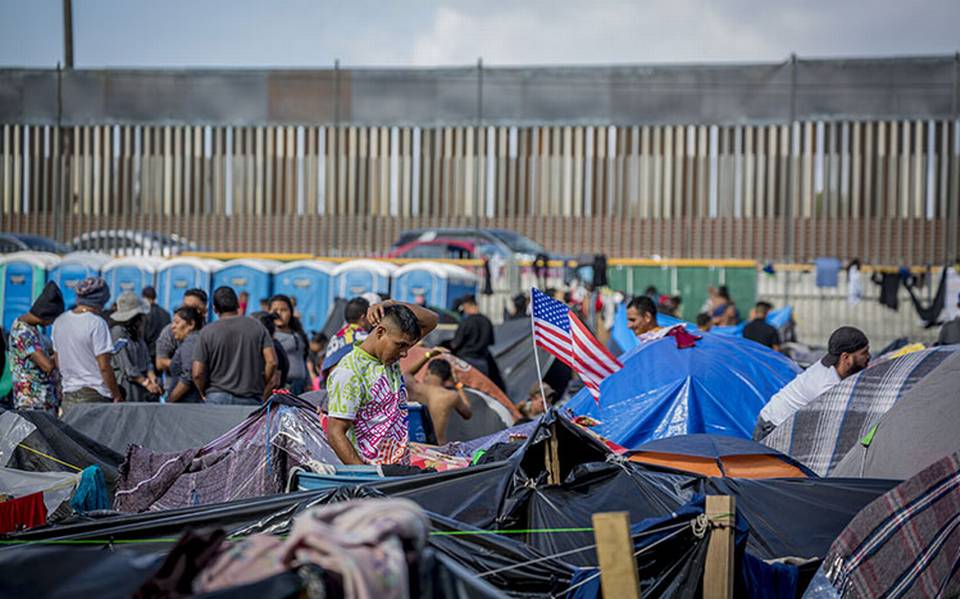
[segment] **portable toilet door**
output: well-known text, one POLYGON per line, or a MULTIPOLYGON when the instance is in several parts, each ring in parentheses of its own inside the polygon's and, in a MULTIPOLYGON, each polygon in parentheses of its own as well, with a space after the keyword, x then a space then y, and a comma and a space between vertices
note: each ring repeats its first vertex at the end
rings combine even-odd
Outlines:
POLYGON ((417 262, 405 265, 396 270, 393 276, 393 298, 399 301, 411 303, 417 303, 422 297, 427 306, 446 307, 447 302, 446 291, 448 273, 442 264, 430 262, 417 262))
POLYGON ((273 279, 274 293, 283 294, 296 299, 297 309, 300 313, 302 325, 308 333, 317 332, 322 330, 328 318, 331 305, 331 265, 324 262, 309 260, 302 260, 281 265, 275 269, 273 279))
POLYGON ((336 297, 350 299, 368 292, 376 292, 382 294, 390 294, 391 277, 398 268, 390 263, 371 260, 353 260, 342 264, 336 267, 333 272, 336 297))
POLYGON ((0 273, 2 277, 0 288, 0 320, 5 333, 9 333, 11 327, 16 318, 29 311, 33 302, 41 293, 46 281, 47 270, 55 266, 59 259, 56 255, 39 252, 17 252, 0 257, 0 273))
POLYGON ((222 286, 232 287, 238 295, 245 291, 249 297, 247 313, 255 311, 261 299, 269 298, 273 292, 273 271, 281 264, 275 261, 265 260, 235 259, 223 263, 213 272, 211 288, 215 289, 222 286))
POLYGON ((159 305, 171 313, 182 305, 186 291, 192 288, 202 289, 209 297, 211 293, 211 272, 213 267, 210 261, 188 257, 182 257, 168 260, 162 263, 157 272, 157 289, 159 305))
POLYGON ((146 286, 155 286, 156 269, 159 264, 159 260, 146 257, 124 257, 114 259, 104 264, 101 270, 102 275, 110 290, 110 298, 108 305, 116 302, 120 295, 128 290, 139 297, 146 286))
POLYGON ((47 280, 54 282, 60 287, 66 309, 70 309, 76 305, 76 285, 88 277, 96 277, 101 276, 101 270, 110 260, 110 255, 87 252, 76 252, 67 255, 54 267, 47 274, 47 280))

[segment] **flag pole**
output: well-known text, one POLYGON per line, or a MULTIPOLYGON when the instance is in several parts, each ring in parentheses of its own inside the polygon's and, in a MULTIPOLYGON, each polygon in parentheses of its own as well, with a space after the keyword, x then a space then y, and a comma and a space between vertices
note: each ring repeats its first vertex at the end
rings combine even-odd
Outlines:
POLYGON ((530 310, 531 340, 533 344, 533 348, 541 397, 545 414, 548 410, 548 406, 545 394, 541 367, 538 350, 536 343, 533 310, 533 288, 531 288, 529 306, 530 310))

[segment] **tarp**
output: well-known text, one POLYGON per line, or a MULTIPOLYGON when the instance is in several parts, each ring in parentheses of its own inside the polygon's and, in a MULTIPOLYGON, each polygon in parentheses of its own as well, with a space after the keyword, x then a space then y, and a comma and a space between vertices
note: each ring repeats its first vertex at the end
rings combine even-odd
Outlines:
POLYGON ((646 342, 621 357, 624 367, 601 382, 599 404, 584 390, 571 399, 566 406, 576 414, 591 417, 602 422, 595 428, 599 434, 627 448, 632 448, 651 440, 684 434, 699 433, 722 434, 750 438, 757 415, 772 395, 789 382, 800 370, 789 359, 761 345, 739 338, 706 334, 691 348, 678 350, 674 338, 666 337, 646 342))
POLYGON ((174 452, 205 445, 242 422, 256 408, 247 406, 233 406, 192 404, 127 403, 92 403, 74 405, 66 408, 63 415, 63 421, 75 429, 120 453, 125 453, 130 445, 136 444, 156 452, 174 452))
POLYGON ((906 480, 945 456, 960 451, 960 352, 955 352, 917 383, 885 414, 873 428, 856 443, 830 473, 831 476, 857 476, 906 480))
POLYGON ((39 492, 43 492, 43 501, 45 505, 48 517, 52 516, 63 503, 71 498, 80 480, 81 473, 41 472, 31 472, 9 468, 0 468, 0 492, 11 497, 17 498, 39 492))
POLYGON ((707 476, 727 476, 743 478, 803 477, 816 475, 794 459, 771 448, 750 440, 728 436, 699 434, 663 438, 645 443, 635 448, 630 454, 631 461, 697 473, 707 476))
POLYGON ((824 562, 824 572, 841 597, 955 597, 960 595, 960 454, 953 454, 940 460, 871 503, 853 519, 832 545, 824 562))
POLYGON ((763 439, 763 443, 793 457, 823 477, 830 472, 897 401, 918 382, 933 371, 954 352, 960 350, 958 346, 948 346, 911 353, 899 358, 880 362, 842 381, 787 419, 763 439))
POLYGON ((128 450, 115 498, 115 508, 121 511, 163 510, 193 505, 223 502, 235 499, 276 493, 285 489, 291 470, 297 467, 317 468, 321 464, 340 464, 339 460, 328 444, 312 405, 291 396, 274 395, 268 402, 239 425, 205 446, 176 453, 159 453, 134 445, 128 450))
POLYGON ((20 417, 30 422, 35 428, 14 451, 12 458, 6 465, 11 468, 37 472, 61 472, 76 473, 88 466, 99 465, 109 488, 114 488, 118 478, 118 469, 123 459, 122 455, 75 430, 55 417, 42 411, 24 410, 15 413, 20 417))

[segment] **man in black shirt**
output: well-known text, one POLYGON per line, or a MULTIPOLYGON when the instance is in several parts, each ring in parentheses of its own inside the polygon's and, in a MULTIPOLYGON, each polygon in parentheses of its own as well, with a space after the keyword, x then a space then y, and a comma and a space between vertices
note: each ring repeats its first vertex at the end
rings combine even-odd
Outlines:
POLYGON ((457 329, 454 337, 450 344, 450 348, 454 355, 469 363, 485 375, 502 390, 506 389, 497 365, 489 349, 494 343, 494 331, 492 322, 480 312, 474 296, 469 295, 459 299, 459 308, 464 316, 457 329))
POLYGON ((766 322, 766 317, 772 309, 772 305, 764 301, 760 301, 756 305, 753 311, 753 319, 744 327, 743 334, 744 338, 751 340, 766 346, 776 351, 780 352, 780 339, 778 331, 772 326, 766 322))
POLYGON ((150 305, 150 311, 146 316, 143 337, 149 349, 151 366, 156 360, 156 343, 162 331, 167 325, 171 323, 171 314, 156 303, 157 296, 156 291, 153 287, 148 286, 143 289, 142 296, 150 305))

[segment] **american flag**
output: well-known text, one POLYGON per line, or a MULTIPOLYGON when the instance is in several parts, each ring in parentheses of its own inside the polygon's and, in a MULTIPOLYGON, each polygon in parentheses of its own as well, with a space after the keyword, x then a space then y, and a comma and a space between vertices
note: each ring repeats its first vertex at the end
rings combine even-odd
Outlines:
POLYGON ((576 371, 595 400, 599 400, 599 385, 603 379, 622 368, 622 364, 603 346, 563 303, 551 298, 535 288, 532 291, 532 310, 534 343, 547 351, 576 371))

